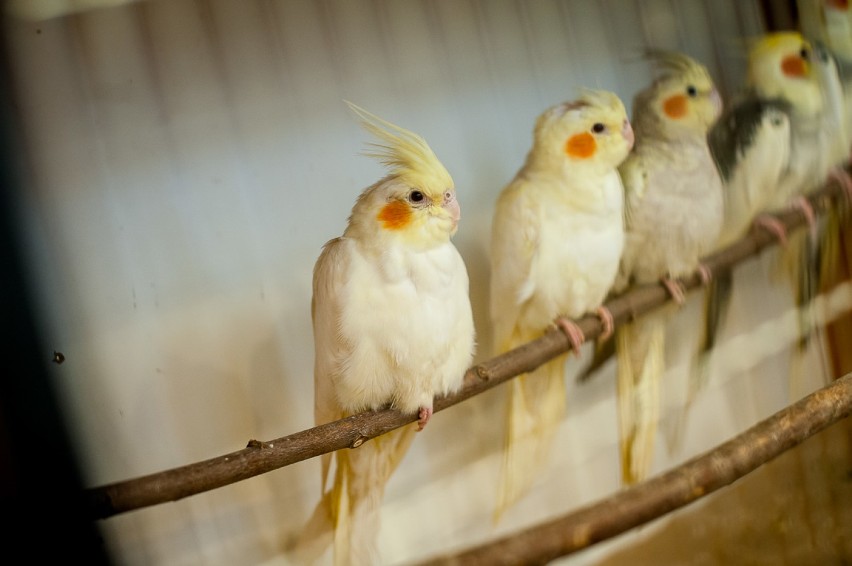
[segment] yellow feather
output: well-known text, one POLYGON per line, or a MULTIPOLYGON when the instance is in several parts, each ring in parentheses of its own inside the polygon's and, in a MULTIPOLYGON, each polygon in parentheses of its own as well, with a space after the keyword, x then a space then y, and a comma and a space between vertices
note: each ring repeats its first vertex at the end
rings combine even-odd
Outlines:
POLYGON ((618 365, 617 370, 617 385, 622 481, 626 486, 646 479, 653 460, 656 430, 659 419, 659 400, 660 382, 664 369, 664 349, 666 321, 667 317, 665 313, 652 313, 620 328, 616 333, 618 365))
POLYGON ((333 540, 333 561, 336 566, 375 564, 378 559, 378 551, 374 541, 379 526, 381 506, 385 487, 410 447, 417 430, 415 426, 408 425, 368 441, 356 449, 344 449, 334 452, 335 471, 331 488, 324 493, 311 518, 307 523, 295 547, 293 555, 300 564, 311 564, 318 560, 333 540))
MULTIPOLYGON (((505 511, 509 508, 527 492, 533 481, 547 461, 557 429, 566 412, 565 396, 564 366, 567 355, 562 355, 544 364, 533 371, 518 377, 509 383, 510 391, 507 409, 508 419, 506 435, 504 441, 502 475, 494 517, 495 522, 499 521, 505 511)), ((506 350, 538 337, 538 335, 516 335, 513 345, 506 350)))
POLYGON ((407 185, 438 194, 448 189, 454 188, 453 180, 446 169, 423 138, 417 134, 389 122, 348 101, 344 101, 361 120, 362 127, 383 143, 369 143, 376 151, 366 152, 365 155, 377 159, 389 168, 390 174, 398 178, 407 185))

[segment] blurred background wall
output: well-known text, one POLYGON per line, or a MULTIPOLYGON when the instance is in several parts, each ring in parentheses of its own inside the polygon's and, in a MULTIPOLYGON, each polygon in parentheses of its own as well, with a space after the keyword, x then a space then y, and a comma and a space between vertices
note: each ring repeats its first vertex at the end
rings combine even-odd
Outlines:
MULTIPOLYGON (((469 269, 481 360, 491 356, 487 314, 489 223, 497 194, 524 161, 536 116, 551 104, 574 98, 583 86, 615 91, 627 104, 651 78, 639 55, 645 47, 677 49, 707 64, 725 97, 737 91, 744 75, 743 40, 766 29, 764 5, 754 0, 391 1, 222 0, 54 1, 8 2, 4 29, 14 113, 21 133, 13 150, 20 173, 21 248, 44 348, 42 358, 57 393, 85 486, 98 486, 240 450, 250 438, 272 439, 313 426, 312 345, 310 318, 311 270, 323 243, 341 233, 358 192, 385 174, 378 163, 359 155, 368 139, 342 101, 346 99, 425 137, 455 179, 464 217, 455 241, 469 269), (51 363, 54 351, 63 353, 63 364, 51 363)), ((387 489, 380 550, 388 564, 402 563, 490 539, 610 494, 619 487, 613 368, 581 387, 572 378, 581 362, 570 361, 568 412, 552 461, 535 490, 497 526, 491 525, 504 411, 501 388, 441 413, 417 440, 387 489)), ((286 549, 319 498, 319 462, 311 460, 217 490, 98 522, 105 546, 116 563, 130 565, 289 564, 286 549)), ((682 449, 671 452, 659 441, 655 473, 719 443, 820 384, 821 376, 788 388, 784 338, 776 317, 791 305, 785 288, 765 290, 765 261, 742 268, 744 286, 736 301, 727 337, 764 325, 776 347, 752 359, 721 365, 690 417, 682 449)), ((700 294, 685 305, 669 373, 664 421, 678 411, 686 384, 682 363, 695 343, 700 294)), ((572 564, 592 564, 643 535, 643 530, 565 560, 572 564)))

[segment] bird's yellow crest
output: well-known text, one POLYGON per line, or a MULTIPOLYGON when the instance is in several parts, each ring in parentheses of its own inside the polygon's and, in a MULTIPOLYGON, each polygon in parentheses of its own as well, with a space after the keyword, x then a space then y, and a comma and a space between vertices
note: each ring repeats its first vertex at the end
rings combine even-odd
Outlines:
POLYGON ((672 51, 653 49, 649 49, 644 54, 645 58, 652 62, 657 69, 663 74, 688 75, 692 73, 706 74, 706 68, 696 60, 682 53, 672 51))
POLYGON ((423 138, 412 132, 391 123, 346 100, 347 106, 360 118, 362 127, 382 141, 368 144, 376 150, 364 153, 368 156, 375 158, 388 167, 390 174, 409 186, 440 194, 447 189, 454 188, 453 180, 443 165, 423 138))
POLYGON ((753 67, 761 65, 760 61, 782 52, 788 52, 795 53, 795 55, 788 55, 782 62, 782 69, 785 75, 794 76, 803 76, 809 74, 809 62, 811 48, 810 43, 798 32, 790 31, 769 33, 752 43, 749 52, 750 65, 753 67))
POLYGON ((783 32, 777 32, 769 33, 755 40, 751 43, 749 51, 752 56, 759 56, 769 52, 775 51, 786 45, 795 44, 808 44, 800 33, 793 31, 785 31, 783 32))

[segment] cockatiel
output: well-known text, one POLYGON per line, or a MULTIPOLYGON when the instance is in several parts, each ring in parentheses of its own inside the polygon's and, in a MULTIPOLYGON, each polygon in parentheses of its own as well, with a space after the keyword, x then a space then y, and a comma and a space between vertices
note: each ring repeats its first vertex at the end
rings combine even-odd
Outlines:
MULTIPOLYGON (((499 195, 493 219, 491 246, 491 309, 495 346, 502 353, 541 336, 554 321, 567 333, 576 352, 585 337, 570 320, 597 310, 610 330, 611 318, 600 307, 615 278, 624 243, 623 218, 623 188, 616 168, 625 158, 633 145, 633 133, 623 104, 616 94, 605 91, 586 91, 578 100, 553 106, 540 115, 535 124, 532 147, 522 168, 499 195)), ((565 412, 564 356, 559 357, 510 382, 504 456, 496 515, 496 519, 528 489, 536 473, 545 462, 555 432, 565 412)))
POLYGON ((426 426, 433 412, 433 397, 458 390, 474 353, 474 329, 465 263, 452 242, 461 215, 452 178, 424 140, 420 137, 350 104, 365 128, 379 140, 370 154, 387 165, 390 174, 365 190, 356 201, 343 235, 326 243, 314 268, 312 314, 315 343, 315 417, 318 425, 357 413, 389 406, 418 417, 417 426, 409 425, 373 439, 356 448, 322 456, 322 498, 309 522, 297 549, 304 562, 316 559, 333 539, 335 564, 376 564, 380 507, 385 485, 408 449, 415 431, 426 426), (326 490, 332 459, 336 465, 330 485, 326 490))
MULTIPOLYGON (((814 224, 813 214, 803 197, 824 185, 831 170, 840 164, 844 157, 842 134, 841 87, 837 67, 831 59, 813 48, 809 42, 797 32, 769 34, 753 48, 749 67, 751 84, 758 93, 780 97, 790 103, 791 151, 787 167, 779 185, 780 205, 797 203, 814 224)), ((795 300, 800 313, 800 349, 803 349, 811 329, 810 303, 817 293, 819 274, 816 248, 820 230, 816 229, 809 232, 801 232, 794 235, 782 251, 781 266, 785 269, 793 287, 795 300)))
MULTIPOLYGON (((725 206, 722 229, 714 249, 723 249, 747 234, 764 213, 777 209, 776 203, 781 200, 775 193, 787 166, 791 149, 790 108, 788 103, 779 99, 762 99, 750 94, 733 102, 722 114, 708 134, 708 143, 723 181, 725 206)), ((713 348, 723 318, 726 312, 732 289, 732 272, 715 274, 708 289, 705 311, 705 327, 703 341, 691 386, 691 397, 697 393, 706 378, 707 357, 713 348)), ((769 228, 777 233, 778 228, 769 228)))
MULTIPOLYGON (((823 94, 824 106, 820 136, 820 142, 826 154, 826 173, 839 181, 846 191, 847 197, 852 197, 852 181, 844 167, 848 162, 852 145, 850 138, 849 114, 845 101, 847 86, 843 82, 837 61, 824 45, 815 42, 813 46, 813 65, 823 94)), ((800 308, 800 330, 799 351, 804 351, 812 332, 813 322, 811 318, 809 305, 819 292, 824 280, 832 278, 837 268, 839 236, 843 229, 839 213, 832 208, 809 239, 803 239, 798 265, 794 264, 794 275, 798 273, 797 304, 800 308)))
POLYGON ((823 123, 828 149, 827 159, 830 167, 835 167, 846 163, 849 159, 852 148, 852 108, 847 106, 847 98, 851 95, 848 91, 852 89, 842 76, 837 58, 822 43, 813 43, 813 55, 814 67, 823 95, 825 109, 823 123))
MULTIPOLYGON (((764 215, 789 205, 799 192, 798 188, 806 177, 811 149, 801 147, 805 143, 808 121, 822 112, 821 92, 810 63, 811 47, 800 34, 793 32, 769 33, 753 43, 749 53, 747 86, 744 92, 735 98, 710 131, 707 140, 722 177, 725 190, 725 213, 722 231, 716 247, 721 250, 746 234, 753 225, 761 224, 786 240, 786 235, 780 226, 764 215)), ((732 273, 723 273, 714 277, 707 295, 704 339, 691 380, 688 407, 706 379, 708 356, 713 347, 728 305, 732 288, 732 273)))
POLYGON ((794 200, 821 185, 829 168, 830 159, 826 147, 827 136, 823 134, 825 104, 823 91, 814 66, 813 48, 808 41, 797 32, 778 32, 765 35, 753 45, 749 54, 748 79, 750 87, 759 99, 781 99, 789 104, 791 131, 791 149, 788 162, 772 204, 774 209, 790 205, 794 200))
MULTIPOLYGON (((683 291, 673 280, 688 275, 700 268, 700 258, 711 250, 721 231, 723 210, 723 189, 721 180, 707 144, 707 133, 722 111, 721 98, 707 69, 692 58, 679 53, 654 51, 648 54, 657 69, 657 79, 634 97, 632 118, 637 140, 632 152, 619 168, 624 185, 626 201, 626 243, 613 292, 619 294, 632 284, 645 284, 663 281, 679 305, 685 301, 683 291)), ((665 308, 638 318, 616 330, 617 375, 622 481, 629 485, 645 478, 650 468, 659 413, 659 384, 665 365, 665 333, 673 309, 665 308)))

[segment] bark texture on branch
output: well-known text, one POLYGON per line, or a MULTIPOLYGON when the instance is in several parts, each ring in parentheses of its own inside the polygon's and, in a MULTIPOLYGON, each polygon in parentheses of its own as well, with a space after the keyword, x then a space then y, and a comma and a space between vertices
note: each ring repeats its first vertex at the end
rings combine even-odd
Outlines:
MULTIPOLYGON (((265 442, 251 440, 244 449, 207 460, 137 478, 88 489, 83 493, 91 516, 99 519, 150 506, 177 500, 247 479, 292 464, 343 448, 354 448, 368 440, 417 420, 417 415, 404 415, 395 410, 388 409, 363 413, 265 442)), ((463 388, 455 395, 435 398, 434 411, 438 412, 533 369, 571 348, 570 342, 561 331, 551 327, 538 339, 468 369, 465 375, 463 388)), ((660 283, 635 287, 624 294, 606 303, 617 326, 671 301, 669 293, 660 283)), ((703 264, 713 273, 729 271, 737 264, 779 242, 766 231, 755 231, 721 251, 704 259, 703 264)), ((808 197, 815 212, 821 214, 830 208, 834 199, 843 198, 843 189, 837 181, 832 180, 821 190, 808 197)), ((597 338, 603 330, 600 319, 595 315, 589 315, 576 321, 588 340, 597 338)), ((777 218, 791 231, 807 223, 801 210, 791 210, 776 214, 777 218)), ((702 277, 697 273, 679 280, 686 292, 702 286, 702 277)))
POLYGON ((852 414, 852 373, 786 408, 723 444, 671 470, 562 517, 459 553, 435 558, 421 564, 433 566, 546 564, 556 558, 571 554, 648 522, 732 483, 829 426, 852 414))

